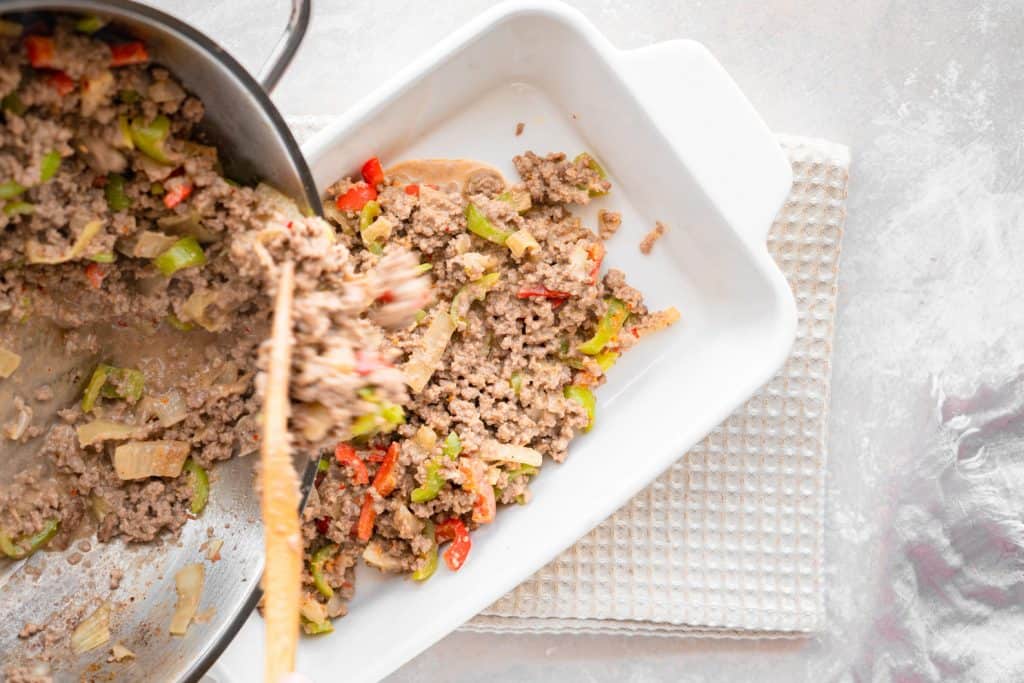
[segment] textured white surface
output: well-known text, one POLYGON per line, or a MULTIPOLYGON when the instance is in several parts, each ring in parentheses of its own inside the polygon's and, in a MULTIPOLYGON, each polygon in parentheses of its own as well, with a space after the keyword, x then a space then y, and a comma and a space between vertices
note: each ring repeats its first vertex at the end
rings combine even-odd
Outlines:
MULTIPOLYGON (((835 338, 826 505, 826 619, 821 634, 799 642, 692 641, 604 636, 526 636, 454 634, 395 673, 394 681, 737 681, 1024 681, 1020 639, 1022 615, 1020 512, 1024 507, 1019 448, 1004 438, 1005 421, 993 418, 980 436, 1002 446, 983 459, 982 480, 966 479, 985 494, 968 508, 961 507, 964 486, 949 487, 962 466, 935 400, 936 385, 970 397, 983 378, 999 388, 1024 362, 1024 308, 1019 301, 1024 282, 1024 164, 1020 150, 1020 122, 1024 117, 1024 7, 1018 0, 861 0, 682 1, 574 0, 617 46, 633 47, 682 36, 702 41, 719 58, 774 129, 838 140, 855 150, 835 338)), ((484 0, 376 0, 372 2, 318 0, 314 31, 275 99, 287 113, 339 112, 442 36, 488 5, 484 0)), ((283 0, 254 0, 242 6, 198 0, 159 0, 156 4, 198 24, 255 69, 287 13, 283 0)))

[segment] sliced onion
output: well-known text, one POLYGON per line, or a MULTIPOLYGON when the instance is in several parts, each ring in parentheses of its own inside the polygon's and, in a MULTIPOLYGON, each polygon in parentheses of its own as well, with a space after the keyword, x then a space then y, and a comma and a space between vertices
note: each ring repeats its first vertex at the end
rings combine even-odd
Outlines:
POLYGON ((201 563, 188 564, 176 573, 175 578, 177 597, 177 601, 169 629, 170 633, 174 635, 184 635, 197 611, 200 600, 205 578, 204 568, 201 563))
POLYGON ((540 250, 540 245, 529 231, 524 229, 516 232, 509 236, 506 245, 515 257, 519 258, 526 254, 540 250))
POLYGON ((211 243, 218 240, 218 235, 205 227, 202 223, 198 212, 193 211, 185 214, 174 214, 157 218, 157 223, 160 228, 166 231, 179 236, 191 236, 201 243, 211 243))
POLYGON ((110 640, 109 622, 111 609, 109 603, 104 602, 75 628, 71 635, 71 649, 76 654, 81 654, 101 646, 110 640))
POLYGON ((162 427, 170 427, 184 420, 188 414, 188 409, 182 394, 176 390, 171 390, 165 394, 154 396, 147 396, 140 401, 139 414, 145 419, 155 416, 162 427))
POLYGON ((142 479, 153 476, 162 477, 179 477, 190 450, 189 444, 184 441, 163 440, 159 441, 131 442, 118 446, 114 453, 114 467, 118 477, 122 480, 142 479))
POLYGON ((310 621, 316 623, 322 623, 328 619, 328 613, 326 605, 321 603, 307 593, 304 597, 300 606, 300 612, 301 616, 310 621))
MULTIPOLYGON (((91 241, 101 232, 104 224, 102 220, 89 220, 82 228, 77 239, 70 250, 61 255, 54 256, 51 247, 30 239, 25 245, 25 252, 28 263, 35 264, 60 264, 77 258, 83 254, 91 241)), ((76 219, 72 219, 73 224, 76 219)))
POLYGON ((261 183, 257 185, 255 192, 260 201, 260 206, 267 206, 272 207, 277 210, 284 216, 286 220, 301 220, 305 218, 295 201, 275 188, 265 183, 261 183))
POLYGON ((119 662, 128 659, 132 659, 136 658, 136 654, 119 642, 115 642, 111 649, 110 661, 119 662))
POLYGON ((89 446, 107 440, 123 440, 137 437, 142 434, 137 426, 114 422, 107 420, 95 420, 75 428, 81 447, 89 446))
POLYGON ((9 377, 16 371, 20 364, 21 360, 21 356, 0 346, 0 378, 5 378, 9 377))
POLYGON ((211 538, 204 544, 205 548, 205 553, 206 559, 212 562, 215 562, 221 559, 220 551, 223 546, 224 542, 223 540, 215 538, 211 538))
POLYGON ((195 322, 208 331, 217 332, 224 330, 228 326, 225 320, 216 320, 208 313, 208 309, 222 299, 221 294, 214 290, 202 290, 193 293, 185 302, 182 307, 182 313, 187 322, 195 322))
POLYGON ((503 444, 491 438, 483 442, 479 454, 480 458, 485 461, 495 461, 512 462, 541 468, 543 461, 542 453, 531 447, 503 444))
POLYGON ((421 339, 419 346, 410 359, 402 368, 406 382, 414 392, 420 392, 426 385, 441 362, 447 346, 455 330, 455 326, 451 319, 446 306, 442 305, 436 309, 433 320, 421 339))
POLYGON ((437 442, 437 434, 430 428, 424 425, 419 428, 414 436, 414 442, 423 449, 429 451, 435 447, 437 442))
POLYGON ((160 232, 147 230, 139 233, 134 240, 126 244, 122 252, 129 256, 141 258, 155 258, 175 244, 181 238, 160 232))
POLYGON ((384 571, 395 572, 402 572, 404 569, 401 560, 385 553, 379 543, 375 542, 370 542, 366 547, 362 555, 365 562, 370 565, 384 571))

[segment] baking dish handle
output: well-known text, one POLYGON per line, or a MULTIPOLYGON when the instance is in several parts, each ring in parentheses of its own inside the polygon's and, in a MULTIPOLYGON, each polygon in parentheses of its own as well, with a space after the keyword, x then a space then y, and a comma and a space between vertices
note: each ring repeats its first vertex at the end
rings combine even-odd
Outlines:
POLYGON ((620 53, 619 64, 628 86, 647 107, 658 130, 692 171, 696 180, 721 210, 727 220, 744 239, 764 247, 767 233, 792 185, 792 169, 774 136, 732 79, 702 44, 678 39, 620 53))
POLYGON ((292 6, 288 22, 283 33, 260 70, 258 79, 264 89, 268 93, 272 92, 274 88, 289 65, 304 37, 307 30, 311 11, 311 0, 292 0, 292 6))

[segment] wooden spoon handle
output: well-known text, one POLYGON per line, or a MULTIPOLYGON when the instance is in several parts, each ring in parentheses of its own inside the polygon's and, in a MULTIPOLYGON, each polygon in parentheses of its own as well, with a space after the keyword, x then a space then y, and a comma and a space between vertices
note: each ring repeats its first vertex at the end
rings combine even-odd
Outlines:
POLYGON ((289 387, 292 347, 291 316, 294 285, 294 264, 289 261, 282 265, 275 305, 264 405, 261 457, 261 507, 265 530, 265 568, 263 577, 265 638, 265 683, 278 683, 294 669, 298 638, 301 589, 302 545, 299 514, 299 490, 298 479, 292 463, 288 424, 290 408, 289 387))

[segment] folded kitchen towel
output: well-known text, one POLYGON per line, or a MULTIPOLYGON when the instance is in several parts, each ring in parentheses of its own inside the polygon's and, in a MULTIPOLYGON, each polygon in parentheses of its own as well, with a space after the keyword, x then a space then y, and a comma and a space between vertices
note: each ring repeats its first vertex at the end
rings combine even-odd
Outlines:
MULTIPOLYGON (((758 393, 642 493, 531 578, 462 627, 467 630, 508 633, 600 633, 700 637, 793 637, 815 631, 823 618, 822 551, 826 427, 839 258, 847 194, 849 155, 847 147, 824 141, 780 135, 779 140, 793 165, 794 185, 768 236, 769 249, 791 284, 798 306, 798 330, 792 353, 783 369, 758 393)), ((329 122, 329 117, 306 117, 288 120, 300 140, 329 122)))

